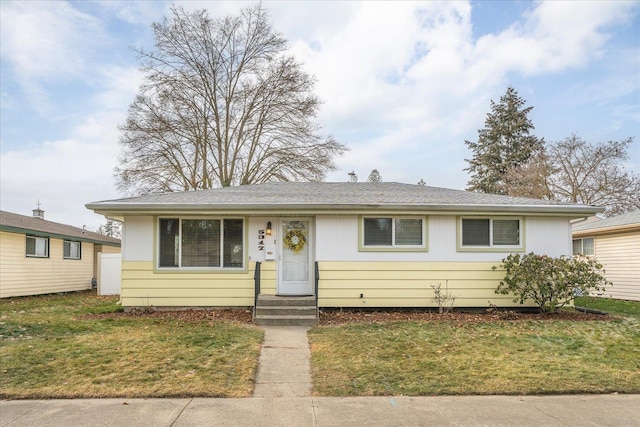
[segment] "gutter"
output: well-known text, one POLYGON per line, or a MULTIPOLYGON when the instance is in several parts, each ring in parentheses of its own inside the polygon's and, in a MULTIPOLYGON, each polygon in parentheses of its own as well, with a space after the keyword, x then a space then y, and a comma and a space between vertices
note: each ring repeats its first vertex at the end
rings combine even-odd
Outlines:
POLYGON ((340 214, 353 212, 370 213, 374 211, 408 212, 453 213, 468 213, 472 212, 482 214, 490 213, 494 215, 498 213, 533 213, 557 215, 567 215, 575 217, 582 217, 603 212, 605 208, 583 205, 480 205, 448 204, 416 205, 356 204, 351 205, 341 204, 276 204, 254 205, 230 204, 161 204, 145 203, 141 204, 103 203, 90 203, 85 206, 99 214, 115 216, 184 212, 232 212, 243 213, 254 212, 262 214, 274 214, 295 212, 300 213, 307 212, 340 214))

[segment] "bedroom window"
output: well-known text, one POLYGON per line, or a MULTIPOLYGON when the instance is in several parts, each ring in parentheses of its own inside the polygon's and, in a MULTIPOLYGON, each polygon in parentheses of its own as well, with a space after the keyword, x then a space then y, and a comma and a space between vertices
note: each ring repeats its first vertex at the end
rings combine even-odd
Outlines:
POLYGON ((425 230, 423 218, 405 218, 383 217, 364 217, 362 221, 363 236, 362 241, 363 248, 425 248, 425 230))
POLYGON ((81 259, 81 243, 76 241, 63 241, 63 259, 72 259, 77 260, 81 259))
POLYGON ((509 219, 485 218, 461 218, 461 247, 521 247, 521 229, 522 221, 519 219, 507 218, 509 219))
POLYGON ((183 219, 173 218, 169 219, 161 218, 159 222, 159 268, 244 268, 244 252, 243 219, 236 218, 204 219, 183 219))
POLYGON ((45 237, 26 236, 26 257, 34 257, 49 258, 49 239, 45 237))
POLYGON ((583 238, 579 239, 573 239, 573 255, 579 255, 590 256, 594 255, 594 238, 583 238))

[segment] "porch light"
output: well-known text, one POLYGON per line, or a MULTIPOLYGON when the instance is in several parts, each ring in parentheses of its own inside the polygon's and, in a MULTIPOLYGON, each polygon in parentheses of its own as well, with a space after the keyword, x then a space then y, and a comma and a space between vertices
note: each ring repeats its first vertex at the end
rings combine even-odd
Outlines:
POLYGON ((266 235, 271 235, 272 233, 272 224, 269 220, 269 222, 267 222, 266 231, 266 235))

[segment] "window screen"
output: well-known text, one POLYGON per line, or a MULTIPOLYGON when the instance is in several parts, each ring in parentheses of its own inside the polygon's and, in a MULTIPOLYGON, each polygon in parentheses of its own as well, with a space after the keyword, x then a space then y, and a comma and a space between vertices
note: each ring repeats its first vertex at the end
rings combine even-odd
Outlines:
POLYGON ((184 267, 220 267, 220 220, 182 220, 182 237, 181 241, 182 245, 182 259, 181 265, 184 267))
POLYGON ((48 257, 49 239, 45 237, 26 236, 26 255, 36 257, 48 257))
POLYGON ((489 219, 462 219, 462 246, 490 246, 490 237, 489 233, 490 225, 489 219))
POLYGON ((392 218, 364 218, 364 246, 392 246, 392 218))
POLYGON ((224 267, 242 267, 244 255, 243 248, 243 219, 224 219, 224 267))
POLYGON ((159 242, 160 244, 159 267, 178 267, 179 263, 179 219, 160 219, 159 242))
POLYGON ((519 220, 493 220, 493 245, 519 245, 519 220))
POLYGON ((405 245, 419 246, 422 245, 422 219, 395 219, 395 244, 400 246, 405 245))

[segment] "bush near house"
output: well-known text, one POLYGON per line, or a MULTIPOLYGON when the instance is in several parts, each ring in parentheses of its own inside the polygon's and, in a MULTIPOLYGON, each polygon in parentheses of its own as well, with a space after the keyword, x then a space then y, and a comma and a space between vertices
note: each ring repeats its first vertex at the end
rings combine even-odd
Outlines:
MULTIPOLYGON (((527 300, 535 301, 542 313, 552 313, 571 302, 576 296, 585 295, 592 291, 604 291, 605 287, 612 284, 604 278, 603 266, 595 260, 584 257, 552 257, 530 253, 525 255, 517 254, 511 254, 502 260, 501 268, 506 270, 505 278, 500 283, 495 292, 499 294, 510 294, 515 295, 513 301, 522 304, 527 300)), ((493 266, 494 271, 499 267, 493 266)))

